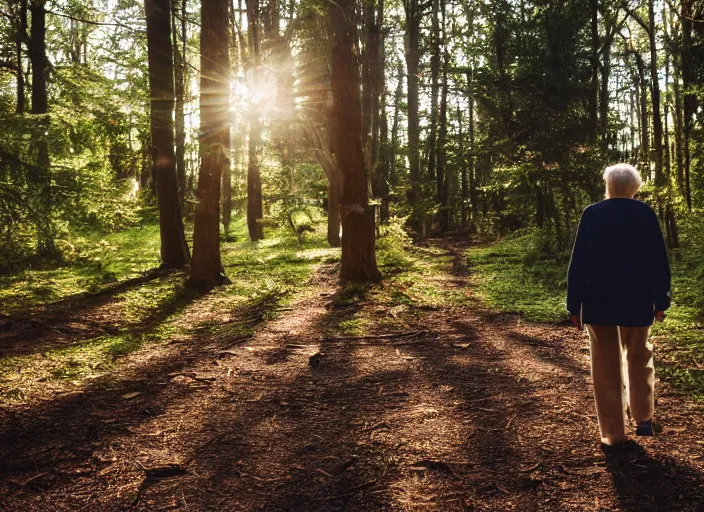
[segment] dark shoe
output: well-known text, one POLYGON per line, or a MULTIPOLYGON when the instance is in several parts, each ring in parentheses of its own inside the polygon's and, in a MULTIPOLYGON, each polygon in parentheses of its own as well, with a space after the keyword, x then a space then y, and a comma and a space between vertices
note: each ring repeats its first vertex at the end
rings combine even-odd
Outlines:
POLYGON ((621 442, 610 445, 601 442, 601 450, 607 455, 621 455, 640 451, 641 447, 633 440, 626 440, 621 442))
POLYGON ((662 426, 656 423, 651 420, 638 424, 635 432, 636 436, 653 437, 656 433, 660 433, 662 430, 662 426))

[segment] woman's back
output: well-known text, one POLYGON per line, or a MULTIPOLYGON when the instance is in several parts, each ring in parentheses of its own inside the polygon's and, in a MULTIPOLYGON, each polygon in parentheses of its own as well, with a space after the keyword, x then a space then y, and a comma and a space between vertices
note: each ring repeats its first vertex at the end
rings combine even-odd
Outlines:
POLYGON ((656 215, 648 205, 632 199, 615 198, 605 200, 590 206, 583 213, 568 276, 568 308, 572 311, 578 298, 582 306, 583 322, 598 325, 644 326, 652 324, 655 307, 669 300, 669 272, 664 244, 656 215))

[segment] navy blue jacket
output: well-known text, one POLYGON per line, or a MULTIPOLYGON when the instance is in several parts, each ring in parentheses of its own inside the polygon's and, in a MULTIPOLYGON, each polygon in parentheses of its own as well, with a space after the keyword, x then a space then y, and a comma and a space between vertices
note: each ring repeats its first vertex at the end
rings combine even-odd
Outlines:
POLYGON ((639 326, 652 326, 655 310, 666 310, 670 305, 670 272, 664 240, 656 215, 648 205, 633 199, 615 198, 601 201, 586 208, 582 214, 568 272, 567 308, 572 315, 579 315, 581 310, 583 324, 598 325, 639 326))

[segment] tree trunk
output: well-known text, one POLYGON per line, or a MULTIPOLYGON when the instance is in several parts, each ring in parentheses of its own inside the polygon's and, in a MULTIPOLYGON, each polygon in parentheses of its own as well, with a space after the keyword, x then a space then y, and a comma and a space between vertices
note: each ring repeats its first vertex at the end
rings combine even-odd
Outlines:
POLYGON ((693 116, 697 108, 697 101, 696 96, 691 89, 693 85, 692 75, 693 71, 692 58, 692 16, 693 18, 692 6, 693 0, 683 0, 681 10, 682 44, 681 65, 684 94, 683 101, 683 138, 682 143, 684 162, 684 173, 685 195, 688 210, 691 211, 692 204, 690 174, 691 160, 690 142, 691 138, 693 121, 693 116))
POLYGON ((372 105, 374 93, 374 84, 372 68, 373 55, 375 50, 376 39, 375 28, 376 30, 375 17, 374 0, 362 0, 361 7, 363 22, 362 26, 364 41, 361 66, 362 77, 361 81, 362 93, 361 101, 362 117, 362 138, 365 155, 365 165, 370 173, 373 165, 373 153, 371 149, 373 136, 372 127, 372 115, 373 109, 372 105))
MULTIPOLYGON (((669 124, 668 120, 669 116, 670 90, 669 86, 670 76, 670 51, 665 47, 665 98, 663 104, 664 128, 664 174, 667 181, 668 193, 670 197, 671 181, 671 158, 670 147, 669 124)), ((662 14, 664 37, 668 41, 667 18, 667 11, 663 6, 662 14)))
POLYGON ((23 45, 27 28, 27 0, 19 0, 19 17, 17 29, 15 36, 15 47, 17 63, 16 90, 16 112, 21 115, 25 110, 25 81, 23 65, 23 45))
POLYGON ((641 153, 641 162, 644 167, 643 171, 649 175, 650 171, 649 163, 650 161, 650 143, 648 122, 647 99, 647 86, 645 78, 644 63, 641 55, 637 51, 634 55, 635 57, 638 74, 640 92, 639 96, 640 102, 641 153))
MULTIPOLYGON (((263 228, 261 222, 263 218, 262 189, 259 159, 259 150, 261 135, 261 125, 257 105, 249 105, 249 124, 250 128, 249 141, 249 154, 247 188, 247 222, 249 234, 251 241, 257 241, 263 239, 263 228)), ((259 86, 261 55, 259 17, 259 0, 246 0, 247 10, 248 30, 250 90, 254 91, 259 86)))
POLYGON ((386 175, 388 171, 387 159, 388 150, 382 139, 388 136, 388 127, 386 123, 385 104, 385 57, 383 36, 382 32, 385 0, 377 0, 376 17, 371 18, 372 23, 367 30, 367 51, 369 55, 369 75, 370 97, 369 101, 370 121, 369 159, 371 163, 372 196, 376 199, 380 199, 382 204, 381 213, 381 220, 385 221, 388 217, 388 202, 385 198, 388 194, 388 185, 386 175))
POLYGON ((593 145, 597 142, 598 120, 597 112, 598 110, 598 81, 599 59, 598 55, 599 47, 598 18, 598 0, 590 0, 591 30, 591 92, 589 98, 590 130, 590 139, 593 145))
POLYGON ((408 201, 412 208, 411 225, 417 228, 420 224, 420 212, 417 205, 421 198, 420 189, 421 184, 420 175, 420 156, 419 139, 420 135, 419 116, 419 63, 420 53, 419 49, 420 23, 422 16, 422 11, 417 0, 404 0, 406 19, 405 54, 407 73, 407 82, 408 96, 407 100, 408 120, 408 150, 410 189, 408 195, 408 201))
POLYGON ((684 163, 683 140, 683 126, 682 103, 680 87, 680 78, 677 72, 677 58, 675 58, 674 68, 675 70, 673 87, 674 91, 675 103, 674 107, 675 115, 675 150, 677 169, 677 180, 679 192, 684 196, 686 190, 684 178, 684 163))
POLYGON ((663 156, 662 123, 660 100, 660 91, 658 75, 656 33, 656 29, 654 9, 654 0, 649 0, 648 6, 649 10, 649 21, 650 61, 651 85, 653 117, 653 131, 655 155, 655 182, 656 186, 660 187, 665 185, 665 177, 663 171, 663 156))
POLYGON ((354 0, 340 0, 328 3, 329 31, 329 40, 331 55, 332 122, 334 126, 334 152, 343 183, 340 211, 343 231, 342 236, 341 279, 355 281, 376 281, 382 278, 377 268, 375 252, 374 211, 369 208, 367 193, 368 184, 364 166, 364 157, 361 138, 362 132, 359 78, 354 53, 355 49, 356 29, 354 22, 354 0))
POLYGON ((601 83, 599 125, 599 129, 601 142, 601 146, 604 151, 608 150, 609 130, 608 118, 609 114, 609 86, 611 67, 611 41, 608 37, 603 46, 603 60, 601 74, 601 83))
POLYGON ((458 125, 457 146, 458 144, 458 164, 460 167, 460 183, 461 195, 460 199, 461 213, 461 227, 466 229, 468 220, 467 197, 468 199, 468 176, 466 163, 464 142, 463 123, 462 111, 458 102, 456 114, 458 125))
POLYGON ((438 101, 440 85, 439 79, 441 59, 440 52, 441 47, 439 17, 439 6, 440 0, 432 0, 431 58, 430 56, 431 80, 430 109, 430 126, 427 143, 428 149, 428 180, 436 179, 436 199, 439 203, 442 192, 443 178, 438 171, 437 166, 438 157, 437 152, 438 101))
POLYGON ((390 156, 391 150, 389 146, 388 122, 386 114, 386 93, 384 92, 381 103, 381 114, 379 117, 379 155, 375 167, 376 171, 377 189, 375 196, 381 198, 380 215, 380 222, 384 223, 388 222, 390 214, 389 207, 389 177, 391 170, 391 165, 390 156))
POLYGON ((472 215, 472 221, 476 224, 478 213, 478 199, 476 181, 477 167, 476 163, 475 140, 475 132, 474 111, 475 103, 473 78, 474 62, 471 69, 467 74, 470 87, 469 102, 469 151, 468 174, 469 199, 472 215))
POLYGON ((328 180, 328 203, 327 212, 328 216, 327 227, 327 241, 331 247, 340 247, 340 228, 341 224, 340 215, 340 197, 341 187, 336 169, 332 169, 331 175, 328 180))
MULTIPOLYGON (((232 170, 229 160, 227 165, 223 167, 222 174, 222 181, 221 185, 222 195, 221 199, 222 203, 222 214, 221 212, 224 235, 226 240, 230 240, 230 236, 229 232, 231 220, 232 204, 232 170)), ((228 147, 232 146, 231 145, 228 140, 228 147)))
POLYGON ((179 268, 187 263, 190 257, 184 234, 184 229, 179 201, 174 149, 174 137, 172 116, 174 111, 174 71, 172 57, 171 27, 170 18, 171 14, 169 0, 145 0, 145 11, 147 22, 148 57, 151 112, 150 110, 152 171, 155 181, 159 213, 162 266, 168 268, 179 268))
POLYGON ((389 158, 389 183, 391 188, 396 188, 398 184, 398 176, 396 170, 396 166, 398 143, 398 134, 400 118, 401 103, 403 96, 403 77, 404 77, 402 65, 399 63, 397 70, 397 85, 394 97, 394 114, 391 133, 391 140, 389 158))
MULTIPOLYGON (((438 146, 436 150, 437 154, 437 168, 438 180, 440 183, 439 193, 440 211, 440 228, 441 232, 447 231, 450 226, 449 197, 449 190, 450 182, 446 167, 447 114, 448 80, 449 55, 446 49, 443 56, 442 75, 442 84, 440 104, 438 146)), ((442 36, 439 44, 445 49, 446 14, 444 1, 441 8, 442 12, 442 36)))
POLYGON ((46 29, 45 0, 35 0, 30 4, 31 26, 29 53, 32 70, 32 99, 31 112, 41 116, 37 123, 37 133, 35 137, 37 157, 35 169, 29 177, 36 189, 37 231, 37 253, 43 256, 53 258, 58 254, 55 244, 55 228, 52 218, 52 195, 50 158, 47 137, 50 125, 47 115, 48 109, 47 82, 46 29))
MULTIPOLYGON (((171 15, 172 23, 174 58, 175 90, 175 140, 176 148, 175 155, 179 202, 181 208, 183 211, 186 188, 185 155, 185 122, 184 111, 185 95, 186 73, 186 62, 185 43, 182 52, 179 47, 179 43, 177 27, 177 7, 176 0, 172 0, 172 11, 171 15)), ((183 41, 187 40, 186 26, 185 21, 181 27, 182 32, 181 35, 183 41)), ((181 16, 184 16, 185 6, 186 0, 181 0, 181 16)))
MULTIPOLYGON (((340 210, 339 210, 341 187, 341 180, 334 156, 331 151, 330 144, 325 142, 321 133, 313 128, 309 133, 316 158, 324 172, 328 181, 327 213, 328 217, 327 228, 327 241, 331 247, 340 247, 340 210)), ((330 134, 327 134, 329 139, 331 139, 330 134)))
POLYGON ((190 281, 191 285, 209 288, 226 281, 221 261, 220 251, 219 208, 221 179, 224 171, 230 164, 229 79, 231 75, 228 39, 228 0, 208 0, 202 4, 201 56, 200 103, 200 146, 202 154, 198 183, 198 201, 194 222, 193 258, 190 281))
POLYGON ((45 0, 33 0, 30 6, 31 20, 31 28, 29 52, 32 68, 32 114, 44 114, 48 112, 48 104, 46 84, 47 78, 46 33, 46 23, 45 0))

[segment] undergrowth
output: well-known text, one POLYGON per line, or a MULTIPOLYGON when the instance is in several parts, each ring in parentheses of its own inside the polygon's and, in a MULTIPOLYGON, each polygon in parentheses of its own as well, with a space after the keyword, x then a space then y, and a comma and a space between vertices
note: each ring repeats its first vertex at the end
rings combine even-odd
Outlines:
POLYGON ((231 338, 250 335, 257 324, 276 316, 281 306, 290 301, 294 295, 309 291, 309 279, 316 265, 322 262, 336 262, 339 258, 339 250, 327 247, 324 225, 300 238, 284 230, 272 230, 263 241, 252 243, 247 240, 245 223, 241 218, 233 226, 234 241, 223 242, 221 250, 224 269, 232 284, 220 287, 206 294, 185 286, 186 272, 159 274, 133 283, 129 280, 142 276, 159 264, 159 230, 154 224, 101 236, 93 232, 73 237, 73 258, 53 268, 27 268, 0 280, 0 321, 4 313, 12 323, 31 318, 51 324, 51 312, 64 300, 72 303, 69 314, 79 322, 86 320, 89 325, 93 314, 107 321, 107 326, 76 337, 70 345, 38 351, 29 346, 21 355, 3 355, 0 347, 0 397, 9 402, 23 401, 28 389, 47 383, 81 386, 114 370, 122 358, 148 344, 167 343, 178 338, 189 338, 197 334, 222 330, 231 338))

